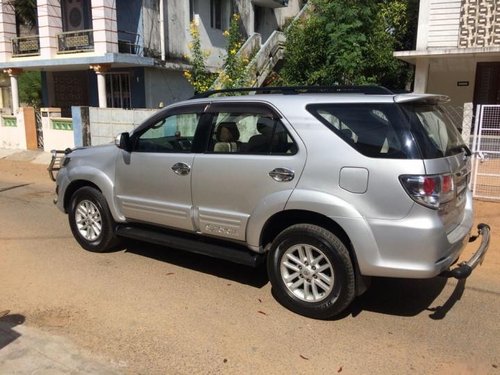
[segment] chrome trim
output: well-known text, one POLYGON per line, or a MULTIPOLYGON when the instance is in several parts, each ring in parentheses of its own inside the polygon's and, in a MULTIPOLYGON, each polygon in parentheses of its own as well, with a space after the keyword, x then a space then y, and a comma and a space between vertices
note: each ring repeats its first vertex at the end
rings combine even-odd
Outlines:
POLYGON ((180 162, 175 164, 174 164, 171 169, 177 174, 180 175, 187 175, 190 173, 191 167, 185 163, 180 162))
POLYGON ((295 175, 294 171, 291 170, 287 168, 276 168, 269 172, 269 176, 278 182, 288 182, 293 180, 295 175))
POLYGON ((482 223, 478 225, 478 235, 470 238, 468 242, 474 242, 481 234, 482 238, 481 243, 478 249, 471 257, 468 261, 460 263, 454 269, 450 269, 446 270, 439 275, 441 276, 459 279, 464 279, 468 277, 476 267, 477 265, 482 264, 486 253, 489 247, 490 237, 490 227, 486 224, 482 223))

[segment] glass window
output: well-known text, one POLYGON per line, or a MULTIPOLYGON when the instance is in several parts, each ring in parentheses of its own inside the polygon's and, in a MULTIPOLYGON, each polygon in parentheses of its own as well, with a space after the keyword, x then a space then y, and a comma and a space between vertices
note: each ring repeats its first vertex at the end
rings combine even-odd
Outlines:
POLYGON ((370 157, 385 158, 415 158, 417 154, 409 131, 410 127, 398 106, 393 104, 379 104, 375 103, 347 104, 329 104, 309 105, 306 109, 324 124, 362 154, 370 157))
POLYGON ((463 152, 466 147, 462 138, 457 129, 441 107, 437 105, 433 105, 418 103, 410 103, 402 105, 412 124, 412 130, 419 144, 423 157, 429 159, 452 155, 463 152))
POLYGON ((228 29, 229 27, 231 9, 231 5, 230 1, 226 0, 210 0, 210 24, 211 28, 222 30, 228 29))
POLYGON ((176 153, 180 152, 187 153, 191 152, 192 145, 199 118, 199 114, 178 114, 164 118, 147 128, 138 138, 135 145, 135 150, 139 152, 176 153))
POLYGON ((216 153, 268 154, 292 154, 296 152, 297 148, 295 143, 279 120, 264 114, 248 113, 243 113, 221 112, 213 116, 213 129, 209 150, 216 153))

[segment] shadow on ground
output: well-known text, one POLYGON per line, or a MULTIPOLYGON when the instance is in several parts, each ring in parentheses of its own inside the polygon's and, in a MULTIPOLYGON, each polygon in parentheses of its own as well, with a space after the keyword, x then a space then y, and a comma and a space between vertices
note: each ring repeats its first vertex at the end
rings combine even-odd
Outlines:
POLYGON ((24 323, 25 319, 24 315, 16 314, 10 314, 10 311, 6 310, 0 312, 0 350, 7 346, 21 336, 18 332, 16 332, 13 328, 24 323))
POLYGON ((267 271, 264 264, 254 268, 207 256, 147 243, 136 241, 131 241, 127 243, 126 251, 142 256, 154 259, 181 267, 201 272, 257 288, 261 288, 268 283, 267 271))
POLYGON ((431 307, 438 296, 442 295, 448 279, 441 277, 436 277, 431 279, 407 279, 373 278, 371 286, 366 293, 355 300, 348 312, 354 317, 363 311, 370 311, 384 314, 409 317, 418 315, 424 311, 430 311, 429 318, 436 320, 444 319, 451 309, 462 297, 465 287, 465 280, 458 281, 453 291, 448 297, 443 305, 431 307))
MULTIPOLYGON (((340 316, 335 319, 341 319, 350 315, 354 318, 364 311, 368 311, 397 316, 415 316, 425 311, 430 311, 429 318, 436 320, 443 319, 449 311, 462 296, 465 286, 465 280, 458 281, 454 290, 443 305, 432 307, 433 302, 443 291, 447 282, 447 278, 437 277, 436 278, 420 280, 414 279, 373 278, 371 285, 367 292, 354 300, 351 306, 340 316)), ((265 264, 253 268, 206 256, 137 241, 129 241, 127 251, 132 253, 208 274, 257 288, 261 288, 269 282, 265 264)))

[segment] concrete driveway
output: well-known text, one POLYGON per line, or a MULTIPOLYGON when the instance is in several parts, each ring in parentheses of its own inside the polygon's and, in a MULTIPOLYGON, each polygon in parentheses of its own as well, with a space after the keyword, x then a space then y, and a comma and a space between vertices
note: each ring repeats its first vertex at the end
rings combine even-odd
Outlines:
MULTIPOLYGON (((34 373, 225 374, 406 374, 500 374, 500 325, 498 319, 500 308, 500 203, 476 202, 478 220, 492 225, 492 243, 483 265, 465 282, 444 279, 418 280, 374 279, 371 289, 356 301, 343 317, 330 321, 315 321, 291 313, 274 301, 264 268, 252 269, 197 255, 137 242, 129 242, 126 250, 107 254, 92 254, 81 249, 71 235, 66 217, 51 204, 54 186, 48 178, 45 166, 8 156, 0 160, 0 287, 0 373, 30 374, 34 373)), ((468 248, 468 255, 478 245, 474 244, 468 248)))

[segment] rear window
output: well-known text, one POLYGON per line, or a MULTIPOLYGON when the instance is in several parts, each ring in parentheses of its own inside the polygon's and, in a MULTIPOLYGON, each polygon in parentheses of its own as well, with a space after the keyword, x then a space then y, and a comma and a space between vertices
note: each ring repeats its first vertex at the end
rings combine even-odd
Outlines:
POLYGON ((353 104, 345 103, 308 105, 307 110, 350 145, 365 156, 377 158, 406 159, 430 159, 453 155, 461 152, 466 148, 458 131, 447 116, 438 105, 415 102, 402 104, 382 103, 367 103, 353 104))
POLYGON ((418 149, 415 148, 413 138, 410 131, 410 124, 396 104, 384 103, 371 103, 351 104, 341 103, 339 104, 316 104, 307 106, 307 110, 325 125, 362 154, 369 157, 381 158, 408 159, 419 158, 418 149))
POLYGON ((421 103, 407 103, 401 105, 411 124, 413 133, 421 151, 423 158, 430 159, 454 155, 462 152, 467 148, 458 130, 452 122, 452 121, 441 106, 421 103))

